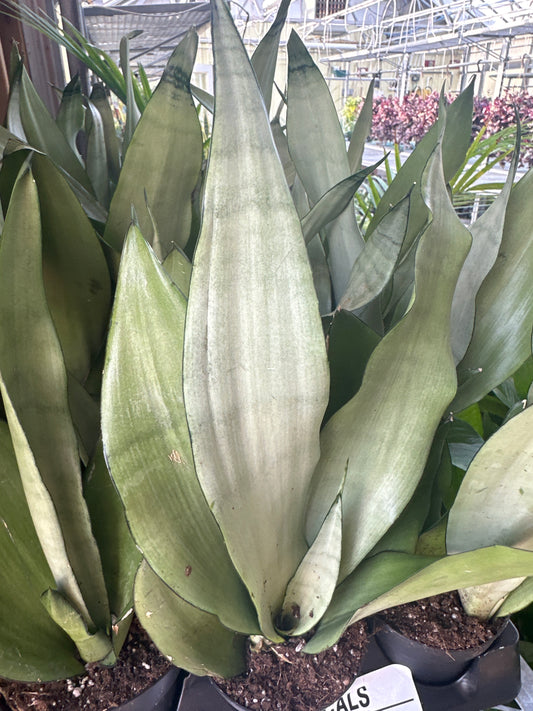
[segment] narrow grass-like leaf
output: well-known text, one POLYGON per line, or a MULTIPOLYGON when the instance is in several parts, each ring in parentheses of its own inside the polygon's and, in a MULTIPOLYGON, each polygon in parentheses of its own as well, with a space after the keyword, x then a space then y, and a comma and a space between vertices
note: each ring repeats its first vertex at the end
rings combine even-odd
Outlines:
MULTIPOLYGON (((533 498, 533 443, 530 435, 533 430, 533 408, 528 408, 511 420, 494 434, 477 454, 466 473, 454 503, 449 513, 447 536, 447 548, 450 553, 462 552, 489 545, 504 545, 533 550, 533 522, 531 514, 531 502, 533 498)), ((491 616, 502 601, 505 590, 500 586, 485 585, 478 589, 471 589, 462 594, 465 609, 471 614, 483 617, 491 616)), ((521 580, 509 582, 507 587, 513 589, 520 584, 521 580)))
POLYGON ((212 9, 216 86, 216 111, 205 191, 203 221, 194 261, 186 323, 184 359, 184 393, 198 477, 224 537, 231 557, 257 607, 263 635, 279 640, 273 622, 283 602, 285 588, 306 552, 304 517, 308 486, 318 457, 318 432, 327 401, 328 384, 327 363, 320 319, 300 224, 272 138, 263 100, 243 45, 224 0, 215 0, 212 9))
MULTIPOLYGON (((324 78, 298 35, 293 31, 288 42, 289 64, 289 73, 287 97, 287 133, 290 153, 312 205, 316 204, 327 191, 351 175, 346 150, 346 145, 334 104, 324 78)), ((350 205, 326 228, 324 241, 332 278, 335 304, 345 291, 353 263, 365 244, 356 221, 354 209, 350 205)))
POLYGON ((518 128, 514 156, 510 166, 504 188, 496 199, 474 224, 469 227, 472 237, 472 248, 466 260, 457 284, 452 310, 452 348, 456 364, 460 362, 466 353, 474 328, 476 295, 483 281, 496 261, 502 240, 506 213, 509 198, 514 181, 520 156, 520 132, 518 128))
POLYGON ((385 215, 380 223, 374 230, 354 263, 346 290, 339 302, 338 308, 349 311, 353 311, 366 305, 382 292, 389 281, 399 256, 407 232, 409 217, 410 195, 404 198, 385 215))
POLYGON ((363 105, 353 129, 348 148, 348 159, 351 173, 355 173, 361 169, 365 143, 370 133, 372 125, 373 93, 375 81, 373 78, 369 85, 367 93, 363 105))
POLYGON ((270 27, 257 46, 251 58, 251 63, 257 78, 264 100, 267 112, 267 114, 270 110, 273 85, 278 53, 278 49, 281 35, 286 19, 291 0, 281 0, 276 16, 270 27))
POLYGON ((40 213, 36 186, 30 173, 25 171, 15 185, 8 211, 0 249, 0 314, 3 326, 0 332, 0 369, 4 402, 24 486, 41 544, 60 591, 66 593, 84 616, 88 624, 104 630, 108 625, 109 613, 101 565, 81 489, 81 476, 77 441, 68 406, 66 370, 60 345, 46 301, 42 272, 40 213))
POLYGON ((144 561, 136 577, 135 588, 135 607, 139 619, 161 652, 165 655, 178 667, 182 667, 199 676, 214 675, 221 677, 232 677, 244 672, 246 666, 245 657, 245 637, 229 630, 221 624, 215 616, 198 609, 186 602, 170 590, 154 573, 144 561))
POLYGON ((172 54, 161 80, 143 114, 127 151, 117 188, 113 197, 104 236, 106 242, 120 251, 131 220, 131 205, 135 209, 141 231, 151 243, 153 231, 151 219, 146 209, 146 199, 150 205, 164 252, 163 257, 170 251, 172 241, 183 248, 189 239, 192 215, 192 195, 199 177, 202 163, 202 134, 195 108, 190 94, 189 83, 197 48, 197 34, 190 31, 172 54))
POLYGON ((480 399, 513 374, 531 354, 531 335, 533 327, 533 291, 531 287, 531 275, 533 268, 533 203, 528 197, 533 186, 533 171, 529 171, 512 189, 508 203, 502 241, 496 262, 477 293, 475 328, 467 352, 458 367, 460 386, 451 408, 456 411, 462 410, 480 399))
POLYGON ((287 587, 286 593, 279 619, 278 627, 283 634, 303 635, 316 625, 328 607, 336 586, 341 556, 342 514, 341 500, 339 495, 327 516, 322 527, 287 587))
POLYGON ((222 537, 196 478, 182 394, 182 354, 186 300, 163 269, 136 228, 132 227, 121 262, 105 367, 102 394, 102 429, 105 452, 110 471, 123 501, 131 531, 144 556, 169 587, 197 606, 215 614, 228 626, 249 633, 257 629, 250 600, 229 559, 222 537), (135 349, 130 346, 135 338, 135 349))
POLYGON ((57 169, 45 156, 35 155, 32 164, 38 191, 43 237, 43 275, 47 301, 61 345, 67 370, 83 383, 94 360, 101 350, 107 330, 111 298, 111 287, 109 271, 99 238, 72 191, 57 169))
POLYGON ((455 215, 445 189, 438 145, 424 174, 424 192, 432 213, 432 221, 421 239, 416 258, 416 298, 410 310, 402 320, 377 346, 368 363, 362 385, 357 395, 329 420, 321 434, 321 458, 315 473, 312 497, 309 509, 308 536, 312 541, 327 512, 328 502, 334 500, 343 471, 348 468, 343 493, 343 555, 340 578, 344 579, 366 555, 392 524, 410 499, 422 474, 437 425, 456 390, 455 368, 450 356, 449 323, 451 304, 457 278, 470 245, 470 235, 455 215))
POLYGON ((343 180, 329 190, 318 201, 302 219, 302 229, 306 243, 309 243, 313 236, 318 233, 332 220, 339 216, 350 203, 356 191, 368 176, 382 163, 383 159, 375 164, 356 173, 343 180))

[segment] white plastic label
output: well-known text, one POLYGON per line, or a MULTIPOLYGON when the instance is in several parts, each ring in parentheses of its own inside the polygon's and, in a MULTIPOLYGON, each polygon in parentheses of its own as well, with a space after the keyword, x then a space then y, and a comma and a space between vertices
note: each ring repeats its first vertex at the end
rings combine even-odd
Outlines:
POLYGON ((357 678, 347 691, 334 703, 326 707, 323 711, 423 711, 412 676, 410 669, 404 665, 393 664, 357 678))

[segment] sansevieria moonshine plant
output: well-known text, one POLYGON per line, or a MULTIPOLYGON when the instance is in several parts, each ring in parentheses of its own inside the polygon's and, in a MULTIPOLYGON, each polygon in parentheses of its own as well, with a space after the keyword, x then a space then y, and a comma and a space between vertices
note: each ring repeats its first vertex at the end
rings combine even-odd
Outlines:
MULTIPOLYGON (((472 86, 448 107, 443 100, 439 121, 419 144, 382 199, 363 240, 351 202, 361 153, 347 148, 324 81, 296 33, 290 36, 286 131, 277 122, 271 127, 264 100, 265 76, 247 56, 224 0, 211 0, 216 85, 214 123, 203 197, 201 230, 191 266, 179 251, 161 254, 160 245, 172 243, 172 232, 138 214, 124 245, 106 357, 102 402, 102 429, 106 459, 143 560, 135 581, 135 607, 140 620, 162 651, 190 672, 228 677, 244 671, 247 637, 258 634, 274 642, 313 632, 305 650, 315 652, 334 643, 350 623, 390 606, 449 590, 464 589, 465 602, 494 582, 485 615, 508 614, 532 600, 533 557, 532 526, 533 408, 525 407, 478 451, 457 498, 449 457, 483 398, 531 358, 533 245, 533 173, 513 187, 516 160, 504 189, 491 208, 469 229, 455 215, 445 186, 461 165, 470 138, 472 86), (137 225, 148 224, 154 253, 137 225), (435 535, 419 535, 436 525, 435 535)), ((187 89, 190 70, 173 69, 175 85, 187 89)), ((169 181, 179 165, 165 165, 169 181)), ((150 103, 136 130, 141 131, 150 103)))

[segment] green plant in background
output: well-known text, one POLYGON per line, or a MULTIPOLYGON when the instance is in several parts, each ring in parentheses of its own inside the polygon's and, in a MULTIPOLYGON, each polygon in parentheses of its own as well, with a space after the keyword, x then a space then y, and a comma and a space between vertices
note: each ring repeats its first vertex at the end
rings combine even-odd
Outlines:
MULTIPOLYGON (((150 249, 137 225, 131 227, 124 246, 105 366, 102 421, 106 457, 134 537, 144 557, 135 581, 135 606, 139 618, 161 650, 190 672, 231 676, 243 670, 246 638, 259 633, 273 641, 314 631, 306 649, 314 652, 334 643, 348 624, 386 607, 441 592, 509 581, 487 614, 502 614, 524 606, 532 599, 533 553, 527 511, 531 501, 532 444, 522 433, 530 431, 531 407, 515 415, 477 452, 454 502, 451 454, 471 440, 448 414, 469 412, 531 357, 533 239, 530 203, 532 173, 512 188, 515 167, 489 215, 468 230, 456 217, 446 187, 462 163, 470 141, 472 86, 449 107, 441 100, 441 116, 391 182, 362 238, 351 200, 366 171, 358 172, 361 145, 348 151, 326 84, 296 33, 290 37, 286 127, 277 126, 273 138, 256 75, 268 97, 273 75, 258 70, 273 66, 279 37, 271 32, 250 63, 224 1, 213 0, 212 17, 216 81, 214 125, 203 202, 202 224, 192 267, 179 252, 150 249), (513 474, 503 484, 514 524, 504 531, 496 499, 506 471, 513 474), (471 510, 485 510, 496 523, 487 538, 485 525, 467 526, 471 510), (481 506, 473 492, 482 480, 487 491, 481 506), (498 474, 487 468, 486 460, 498 461, 498 474)), ((158 219, 147 230, 158 236, 158 219)))

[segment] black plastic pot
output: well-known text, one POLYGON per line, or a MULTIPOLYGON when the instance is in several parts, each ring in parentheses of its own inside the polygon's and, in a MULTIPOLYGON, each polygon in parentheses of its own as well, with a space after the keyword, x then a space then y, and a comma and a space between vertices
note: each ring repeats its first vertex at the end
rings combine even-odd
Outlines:
MULTIPOLYGON (((417 678, 420 668, 426 680, 429 672, 429 666, 411 650, 409 664, 413 664, 418 670, 413 676, 421 703, 425 711, 482 711, 496 705, 507 703, 515 698, 520 689, 520 662, 518 648, 518 632, 510 621, 502 629, 487 649, 468 661, 463 661, 457 676, 440 683, 428 683, 417 678)), ((208 677, 197 677, 190 675, 185 680, 182 694, 177 711, 247 711, 243 707, 232 701, 208 677)), ((396 657, 395 644, 388 645, 388 652, 394 659, 385 653, 378 640, 378 635, 373 634, 359 673, 365 674, 393 663, 400 663, 396 657)), ((426 656, 428 648, 422 645, 419 655, 426 656)), ((435 665, 433 672, 438 668, 439 659, 433 658, 431 665, 435 665)), ((446 663, 447 676, 450 668, 446 663)), ((399 647, 403 648, 403 640, 399 647)))
MULTIPOLYGON (((181 693, 184 675, 183 671, 177 668, 172 668, 162 677, 144 691, 125 703, 117 707, 117 711, 176 711, 177 704, 181 693)), ((10 711, 9 707, 0 699, 0 711, 10 711)))

